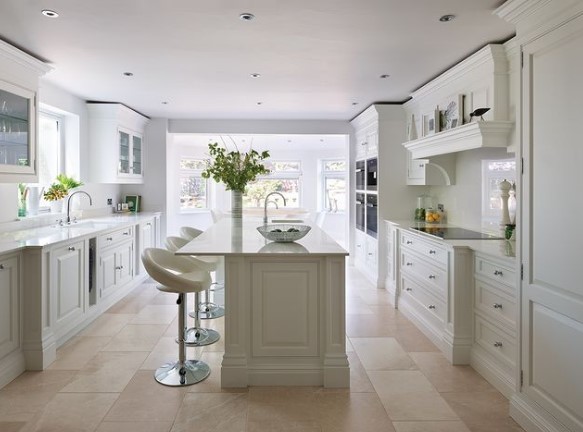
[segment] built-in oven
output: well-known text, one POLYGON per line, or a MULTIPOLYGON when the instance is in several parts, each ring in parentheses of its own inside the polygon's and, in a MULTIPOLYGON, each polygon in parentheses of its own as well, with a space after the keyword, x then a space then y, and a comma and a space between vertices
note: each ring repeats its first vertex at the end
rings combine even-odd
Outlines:
POLYGON ((369 194, 366 197, 366 233, 373 237, 377 239, 377 222, 378 220, 377 195, 369 194))
POLYGON ((362 193, 356 193, 356 206, 355 225, 358 230, 365 231, 365 207, 366 209, 365 195, 362 193))
POLYGON ((356 190, 364 190, 365 186, 365 162, 366 161, 362 160, 361 161, 357 161, 355 165, 356 166, 355 171, 355 178, 356 190))
POLYGON ((378 172, 377 169, 377 158, 373 158, 366 161, 366 189, 372 191, 376 191, 377 189, 378 172))

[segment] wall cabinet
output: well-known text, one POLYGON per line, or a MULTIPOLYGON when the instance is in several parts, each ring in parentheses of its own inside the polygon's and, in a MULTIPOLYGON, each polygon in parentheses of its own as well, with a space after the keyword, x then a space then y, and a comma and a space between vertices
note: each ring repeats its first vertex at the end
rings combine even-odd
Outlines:
POLYGON ((118 291, 119 289, 132 280, 134 273, 134 248, 133 227, 126 227, 126 228, 102 235, 98 239, 99 261, 99 277, 98 284, 100 292, 100 297, 104 298, 118 291))
POLYGON ((88 103, 89 118, 90 166, 89 181, 101 183, 143 183, 145 156, 144 129, 149 119, 124 105, 112 103, 88 103))

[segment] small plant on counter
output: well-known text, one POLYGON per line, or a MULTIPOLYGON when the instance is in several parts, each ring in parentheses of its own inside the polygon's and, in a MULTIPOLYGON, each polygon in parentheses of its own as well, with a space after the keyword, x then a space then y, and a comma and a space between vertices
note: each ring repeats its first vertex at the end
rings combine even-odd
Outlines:
POLYGON ((74 179, 63 174, 59 174, 56 178, 57 182, 51 184, 49 188, 45 191, 43 196, 46 201, 56 201, 65 198, 68 194, 70 190, 76 187, 83 185, 83 183, 74 179))
POLYGON ((242 153, 238 149, 228 152, 226 147, 219 147, 219 143, 211 143, 209 146, 209 152, 212 159, 207 161, 207 167, 201 174, 204 179, 213 178, 215 181, 224 183, 227 190, 238 191, 244 193, 246 185, 255 180, 260 175, 271 172, 261 162, 270 156, 268 151, 264 151, 260 153, 252 149, 246 153, 242 153))

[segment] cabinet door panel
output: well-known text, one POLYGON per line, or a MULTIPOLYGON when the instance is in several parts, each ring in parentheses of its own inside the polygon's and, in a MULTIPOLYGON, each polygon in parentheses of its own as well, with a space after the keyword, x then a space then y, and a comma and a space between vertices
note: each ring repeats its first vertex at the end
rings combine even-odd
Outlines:
POLYGON ((126 132, 120 130, 118 135, 119 143, 119 165, 118 172, 121 174, 130 174, 130 134, 126 132))
POLYGON ((85 285, 84 281, 83 242, 69 245, 54 251, 52 255, 53 285, 52 291, 56 297, 56 323, 59 325, 64 325, 84 313, 84 296, 85 285))
POLYGON ((129 242, 127 244, 120 246, 116 254, 116 264, 117 276, 116 285, 120 286, 128 282, 132 279, 133 275, 133 268, 132 264, 133 256, 133 243, 129 242))
POLYGON ((19 298, 20 292, 18 272, 18 261, 16 257, 5 259, 0 259, 0 359, 20 346, 20 305, 19 298))
POLYGON ((101 288, 101 297, 104 297, 110 294, 115 286, 116 282, 116 271, 115 250, 110 250, 101 253, 100 266, 101 288))

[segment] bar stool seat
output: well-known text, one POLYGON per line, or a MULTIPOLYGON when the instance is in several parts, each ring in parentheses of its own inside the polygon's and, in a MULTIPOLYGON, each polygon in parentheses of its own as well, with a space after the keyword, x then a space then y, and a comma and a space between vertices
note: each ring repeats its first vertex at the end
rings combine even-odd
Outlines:
POLYGON ((179 360, 166 364, 157 369, 154 375, 157 382, 169 386, 182 386, 191 385, 201 381, 208 377, 210 373, 210 367, 205 363, 199 360, 186 360, 186 341, 187 337, 186 320, 187 315, 186 311, 187 293, 195 293, 195 297, 210 285, 211 280, 208 271, 202 270, 193 270, 193 262, 187 258, 176 256, 171 252, 163 249, 153 248, 146 248, 142 255, 142 261, 146 270, 150 277, 161 285, 157 287, 160 291, 178 294, 177 304, 179 305, 178 324, 179 360))

